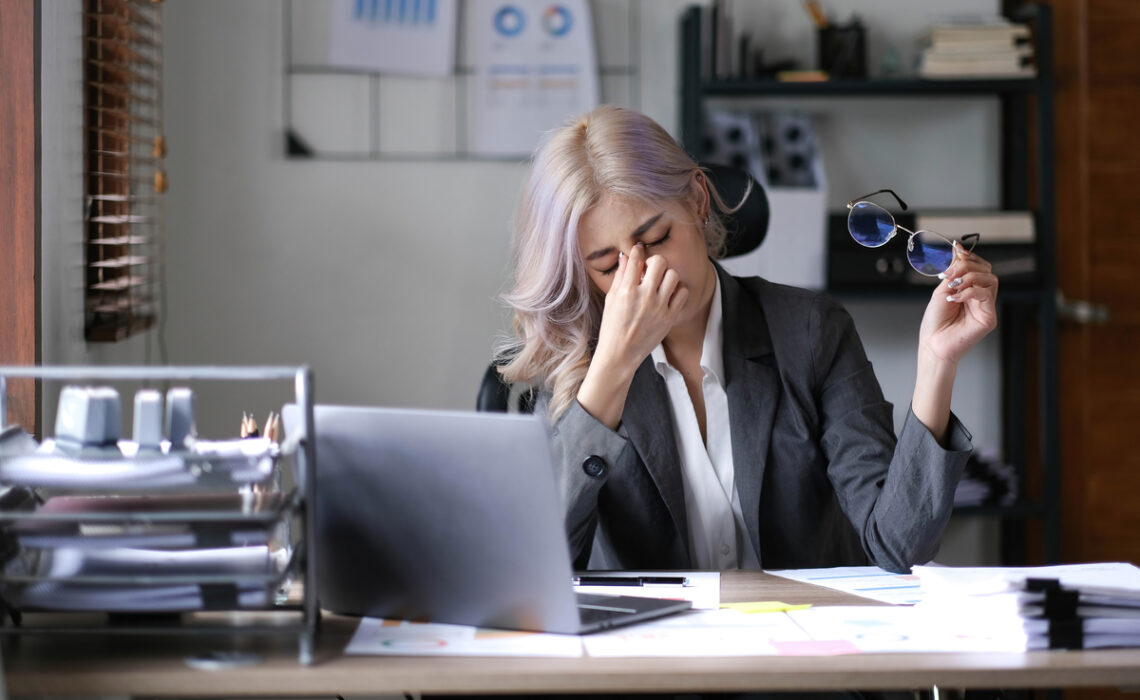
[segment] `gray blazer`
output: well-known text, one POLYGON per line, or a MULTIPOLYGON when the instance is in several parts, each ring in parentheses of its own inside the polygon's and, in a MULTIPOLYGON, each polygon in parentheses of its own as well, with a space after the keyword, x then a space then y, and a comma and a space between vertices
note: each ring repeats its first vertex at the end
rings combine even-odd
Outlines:
MULTIPOLYGON (((848 313, 829 296, 753 278, 734 278, 717 265, 722 294, 724 365, 736 483, 750 540, 764 569, 874 564, 894 572, 932 559, 952 510, 953 494, 972 446, 970 435, 953 415, 944 449, 909 410, 897 443, 893 430, 892 406, 885 399, 848 313)), ((618 431, 612 431, 574 402, 552 428, 556 467, 567 527, 575 568, 692 569, 681 471, 666 388, 650 357, 645 359, 633 378, 618 431)), ((549 397, 539 397, 540 412, 549 397)))

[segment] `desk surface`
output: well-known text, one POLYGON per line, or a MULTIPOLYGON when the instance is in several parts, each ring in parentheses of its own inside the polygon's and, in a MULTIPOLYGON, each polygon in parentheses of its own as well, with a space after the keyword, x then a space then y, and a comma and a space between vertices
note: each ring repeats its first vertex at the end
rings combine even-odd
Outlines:
MULTIPOLYGON (((418 691, 425 693, 630 692, 846 689, 915 689, 938 685, 951 688, 1105 686, 1140 687, 1140 649, 1066 652, 849 655, 825 657, 666 658, 613 659, 350 657, 340 655, 356 626, 356 619, 325 615, 313 666, 298 665, 296 639, 248 638, 237 640, 203 637, 104 637, 21 636, 4 642, 3 664, 10 695, 277 696, 369 695, 418 691), (262 663, 239 669, 204 671, 185 666, 184 657, 210 649, 254 650, 264 655, 262 663)), ((771 600, 822 605, 874 603, 834 591, 758 573, 731 572, 722 575, 722 601, 771 600)))

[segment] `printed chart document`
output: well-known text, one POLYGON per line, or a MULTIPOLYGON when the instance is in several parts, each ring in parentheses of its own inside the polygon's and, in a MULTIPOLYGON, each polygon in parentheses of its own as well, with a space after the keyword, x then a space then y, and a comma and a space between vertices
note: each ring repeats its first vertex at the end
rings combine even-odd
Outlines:
POLYGON ((468 626, 439 623, 425 623, 369 618, 363 618, 345 650, 346 654, 369 655, 460 656, 581 657, 583 652, 580 636, 480 628, 468 626))
POLYGON ((811 638, 784 613, 765 613, 751 614, 731 609, 696 610, 653 621, 583 636, 583 641, 587 654, 592 657, 714 657, 779 655, 783 644, 800 645, 809 643, 811 638))
POLYGON ((477 155, 508 158, 527 157, 537 148, 542 135, 570 118, 593 109, 598 103, 598 80, 591 14, 586 0, 568 0, 555 4, 537 0, 518 0, 506 4, 493 0, 472 0, 467 5, 473 69, 472 84, 473 94, 471 152, 477 155))
POLYGON ((765 571, 769 574, 821 586, 886 603, 900 605, 912 605, 922 601, 923 593, 918 577, 912 574, 895 574, 873 566, 862 567, 838 567, 818 569, 779 570, 765 571))

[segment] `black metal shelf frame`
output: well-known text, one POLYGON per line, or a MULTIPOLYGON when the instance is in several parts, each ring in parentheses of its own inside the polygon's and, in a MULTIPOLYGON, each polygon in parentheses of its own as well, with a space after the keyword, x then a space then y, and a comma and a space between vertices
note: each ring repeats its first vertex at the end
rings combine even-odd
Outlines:
MULTIPOLYGON (((706 56, 701 55, 701 7, 686 10, 681 20, 680 103, 682 143, 689 152, 700 159, 703 128, 703 107, 705 98, 848 97, 906 97, 918 99, 970 96, 994 97, 1001 103, 1001 206, 1007 210, 1030 210, 1030 192, 1035 193, 1036 284, 1000 295, 1001 313, 1003 447, 1006 459, 1018 466, 1021 477, 1019 505, 964 508, 956 512, 1002 517, 1002 557, 1010 564, 1025 563, 1025 519, 1040 518, 1042 525, 1042 557, 1045 563, 1059 562, 1061 537, 1055 221, 1054 207, 1052 10, 1048 5, 1030 4, 1013 13, 1013 18, 1032 25, 1037 77, 1025 79, 971 79, 953 80, 879 79, 812 82, 781 82, 773 80, 704 80, 706 56), (1031 391, 1024 363, 1030 352, 1031 320, 1037 313, 1037 423, 1041 486, 1039 499, 1024 498, 1026 465, 1028 460, 1026 398, 1031 391), (1029 124, 1032 118, 1035 128, 1031 144, 1029 124)), ((864 298, 917 298, 917 294, 837 288, 836 293, 864 298)))

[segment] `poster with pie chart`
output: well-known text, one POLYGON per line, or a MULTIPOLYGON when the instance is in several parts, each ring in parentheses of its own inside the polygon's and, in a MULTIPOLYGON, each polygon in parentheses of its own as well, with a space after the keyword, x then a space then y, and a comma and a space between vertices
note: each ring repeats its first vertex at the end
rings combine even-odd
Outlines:
POLYGON ((529 156, 539 144, 542 134, 558 126, 568 119, 593 109, 598 103, 597 60, 589 4, 583 0, 471 0, 470 13, 473 66, 470 152, 477 155, 509 158, 529 156))

